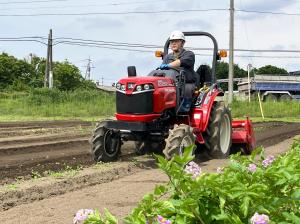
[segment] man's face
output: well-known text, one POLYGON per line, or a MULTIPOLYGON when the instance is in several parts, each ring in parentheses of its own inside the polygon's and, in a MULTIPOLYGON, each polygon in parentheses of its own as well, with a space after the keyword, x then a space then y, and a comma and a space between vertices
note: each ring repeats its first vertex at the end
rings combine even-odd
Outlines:
POLYGON ((183 46, 183 43, 185 43, 181 40, 171 40, 170 42, 170 46, 171 50, 176 52, 180 50, 183 46))

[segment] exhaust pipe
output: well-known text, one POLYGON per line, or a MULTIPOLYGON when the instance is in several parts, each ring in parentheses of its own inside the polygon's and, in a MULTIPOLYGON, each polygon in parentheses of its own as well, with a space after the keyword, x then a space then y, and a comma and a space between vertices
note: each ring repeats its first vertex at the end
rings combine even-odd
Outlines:
POLYGON ((136 71, 136 67, 134 66, 128 66, 127 69, 128 73, 128 77, 136 77, 137 75, 136 71))

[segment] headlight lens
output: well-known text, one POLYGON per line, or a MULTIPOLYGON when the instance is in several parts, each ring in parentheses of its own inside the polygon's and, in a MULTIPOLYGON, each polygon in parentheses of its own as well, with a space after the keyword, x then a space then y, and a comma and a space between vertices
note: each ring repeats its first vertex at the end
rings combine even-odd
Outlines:
POLYGON ((138 85, 136 88, 136 90, 140 92, 141 90, 142 92, 142 86, 138 85))
POLYGON ((125 91, 126 87, 125 89, 125 85, 121 85, 121 90, 124 91, 125 91))
POLYGON ((116 88, 119 89, 121 88, 121 84, 119 83, 117 83, 116 88))
POLYGON ((145 84, 144 87, 145 90, 149 90, 150 88, 151 87, 147 84, 145 84))

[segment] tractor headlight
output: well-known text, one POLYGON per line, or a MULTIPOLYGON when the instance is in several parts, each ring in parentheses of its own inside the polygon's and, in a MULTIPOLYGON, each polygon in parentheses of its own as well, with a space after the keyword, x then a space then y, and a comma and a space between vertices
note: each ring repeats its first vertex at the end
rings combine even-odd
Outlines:
POLYGON ((136 89, 138 92, 142 91, 142 86, 138 85, 136 88, 136 89))
POLYGON ((125 85, 121 85, 121 90, 123 91, 127 90, 126 89, 125 85))
POLYGON ((151 87, 147 84, 145 84, 144 87, 145 90, 149 90, 150 88, 151 87))
POLYGON ((121 84, 119 83, 117 83, 116 88, 119 89, 121 88, 121 84))

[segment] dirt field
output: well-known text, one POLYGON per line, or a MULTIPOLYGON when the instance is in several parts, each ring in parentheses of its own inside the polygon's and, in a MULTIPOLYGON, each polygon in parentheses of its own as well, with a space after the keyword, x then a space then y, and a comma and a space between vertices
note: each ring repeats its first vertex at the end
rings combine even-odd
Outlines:
MULTIPOLYGON (((13 183, 16 178, 24 180, 12 185, 8 185, 0 188, 0 207, 1 223, 71 223, 73 213, 82 208, 108 208, 119 217, 125 216, 136 204, 144 194, 152 190, 155 184, 167 181, 166 177, 156 168, 154 159, 150 156, 138 157, 128 156, 115 163, 93 166, 89 154, 88 137, 92 128, 89 122, 48 122, 12 123, 0 124, 0 168, 1 184, 13 183), (54 178, 48 177, 32 179, 32 174, 38 172, 42 174, 48 170, 59 170, 68 165, 73 166, 79 165, 86 167, 74 176, 54 178)), ((290 123, 274 122, 270 123, 259 123, 255 124, 257 144, 265 146, 268 154, 277 154, 286 151, 293 140, 289 138, 300 134, 300 124, 290 123)), ((218 167, 226 164, 228 160, 199 160, 200 165, 204 171, 213 172, 218 167)), ((130 145, 126 145, 127 151, 130 151, 130 145)))

